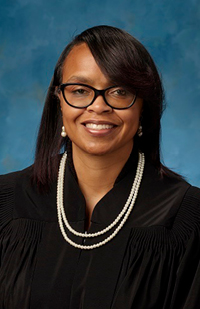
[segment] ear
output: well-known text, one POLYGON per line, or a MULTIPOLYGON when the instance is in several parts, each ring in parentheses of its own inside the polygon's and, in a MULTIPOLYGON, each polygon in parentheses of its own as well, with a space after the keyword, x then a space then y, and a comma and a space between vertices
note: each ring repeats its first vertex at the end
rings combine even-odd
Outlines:
POLYGON ((55 88, 55 94, 59 99, 60 101, 61 97, 61 91, 59 87, 57 85, 55 88))
POLYGON ((61 111, 62 113, 62 106, 61 101, 62 103, 61 98, 61 92, 59 87, 57 85, 55 89, 55 94, 58 99, 60 104, 61 111))

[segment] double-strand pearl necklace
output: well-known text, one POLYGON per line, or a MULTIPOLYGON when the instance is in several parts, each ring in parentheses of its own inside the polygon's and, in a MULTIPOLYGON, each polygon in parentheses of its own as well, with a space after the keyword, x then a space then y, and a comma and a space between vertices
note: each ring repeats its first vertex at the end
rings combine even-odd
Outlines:
POLYGON ((66 161, 67 157, 67 153, 65 152, 62 157, 60 163, 58 175, 57 188, 57 205, 58 221, 60 228, 62 234, 64 238, 68 243, 76 248, 83 249, 93 249, 104 245, 115 237, 127 220, 134 206, 138 193, 144 170, 145 158, 144 154, 139 152, 138 164, 134 181, 128 198, 122 210, 113 222, 105 228, 95 233, 81 233, 73 229, 70 225, 66 217, 64 209, 63 201, 64 179, 64 174, 66 161), (66 233, 64 227, 63 222, 68 230, 76 236, 86 238, 97 237, 104 234, 117 225, 114 231, 107 237, 102 241, 96 243, 92 245, 81 245, 76 243, 69 238, 66 233), (122 219, 120 223, 120 219, 122 219))

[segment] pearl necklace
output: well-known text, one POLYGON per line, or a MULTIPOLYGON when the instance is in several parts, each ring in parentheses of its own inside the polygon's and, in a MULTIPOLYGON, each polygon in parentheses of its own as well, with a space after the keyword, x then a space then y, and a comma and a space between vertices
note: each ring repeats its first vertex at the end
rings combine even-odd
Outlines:
POLYGON ((67 157, 67 153, 65 152, 62 157, 60 163, 58 175, 57 188, 57 205, 58 221, 61 232, 64 238, 68 243, 76 248, 83 249, 93 249, 101 246, 105 244, 114 238, 123 226, 127 220, 134 206, 138 193, 144 170, 145 158, 144 154, 139 152, 138 164, 134 181, 128 198, 122 210, 113 222, 105 228, 95 233, 82 233, 78 232, 71 227, 66 217, 64 209, 63 200, 64 177, 65 165, 67 157), (90 237, 97 237, 107 232, 115 226, 116 226, 122 217, 124 217, 112 233, 102 241, 96 243, 92 245, 81 245, 76 243, 69 238, 66 233, 64 228, 63 221, 64 221, 66 227, 70 232, 79 237, 89 238, 90 237))

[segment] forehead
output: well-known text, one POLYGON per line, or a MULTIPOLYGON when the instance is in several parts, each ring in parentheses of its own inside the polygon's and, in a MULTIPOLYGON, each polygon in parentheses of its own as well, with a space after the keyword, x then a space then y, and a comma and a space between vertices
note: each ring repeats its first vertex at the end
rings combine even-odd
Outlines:
POLYGON ((95 60, 88 46, 84 43, 77 45, 74 46, 67 56, 64 62, 63 69, 63 74, 66 74, 66 72, 69 72, 77 70, 86 70, 92 66, 97 65, 95 60))
POLYGON ((108 78, 105 76, 96 62, 87 44, 83 43, 82 44, 74 46, 66 58, 64 62, 63 69, 63 83, 68 82, 81 82, 86 83, 87 81, 92 82, 97 80, 101 83, 102 82, 108 82, 108 78))

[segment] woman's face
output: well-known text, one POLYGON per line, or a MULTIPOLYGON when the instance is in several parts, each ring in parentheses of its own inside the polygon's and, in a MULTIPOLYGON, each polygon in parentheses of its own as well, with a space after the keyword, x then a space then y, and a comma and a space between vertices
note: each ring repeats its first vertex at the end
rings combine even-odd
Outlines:
MULTIPOLYGON (((133 145, 133 138, 138 130, 140 117, 142 108, 142 99, 138 98, 137 99, 133 106, 125 110, 116 110, 106 105, 102 96, 97 97, 93 104, 83 109, 79 109, 69 106, 65 101, 62 94, 59 94, 64 126, 65 126, 66 132, 72 142, 73 151, 80 151, 92 155, 99 155, 114 154, 118 155, 120 151, 130 153, 133 145)), ((97 89, 104 89, 114 84, 102 73, 87 45, 84 42, 83 44, 75 46, 68 55, 64 63, 62 83, 82 83, 90 85, 97 89)))

